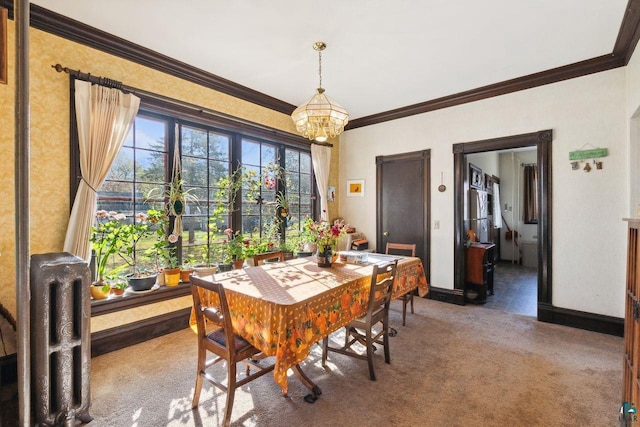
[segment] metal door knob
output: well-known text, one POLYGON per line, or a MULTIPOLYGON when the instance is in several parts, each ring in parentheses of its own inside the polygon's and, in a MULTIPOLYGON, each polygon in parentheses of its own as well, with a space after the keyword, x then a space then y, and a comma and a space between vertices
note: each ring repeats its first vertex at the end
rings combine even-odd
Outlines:
POLYGON ((383 231, 383 236, 388 237, 389 236, 389 232, 385 231, 384 233, 383 231))

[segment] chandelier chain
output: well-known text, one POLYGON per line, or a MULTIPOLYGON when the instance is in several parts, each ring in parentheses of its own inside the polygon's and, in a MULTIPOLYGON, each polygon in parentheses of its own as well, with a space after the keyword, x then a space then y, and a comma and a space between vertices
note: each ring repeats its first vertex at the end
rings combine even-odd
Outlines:
POLYGON ((318 51, 319 59, 319 66, 318 70, 319 76, 319 88, 322 88, 322 51, 318 51))

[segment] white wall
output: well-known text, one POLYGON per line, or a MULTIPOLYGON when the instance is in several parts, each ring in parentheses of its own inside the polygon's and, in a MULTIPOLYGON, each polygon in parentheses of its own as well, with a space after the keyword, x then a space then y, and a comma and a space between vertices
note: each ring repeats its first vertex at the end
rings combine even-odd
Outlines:
MULTIPOLYGON (((626 69, 617 69, 489 99, 348 131, 341 136, 340 153, 340 184, 346 185, 346 179, 357 178, 366 179, 367 190, 364 198, 340 197, 340 214, 350 223, 366 234, 370 242, 376 240, 375 215, 375 156, 431 149, 431 180, 432 184, 431 221, 438 220, 441 228, 432 231, 431 250, 431 285, 438 287, 453 289, 453 144, 552 129, 554 134, 552 143, 553 259, 552 267, 553 305, 560 307, 618 317, 624 317, 624 292, 626 248, 626 224, 621 220, 628 212, 629 160, 626 69), (610 149, 603 169, 589 173, 571 170, 567 153, 581 148, 585 143, 610 149), (443 193, 437 192, 441 171, 448 190, 443 193)), ((640 81, 634 87, 640 100, 640 81)))

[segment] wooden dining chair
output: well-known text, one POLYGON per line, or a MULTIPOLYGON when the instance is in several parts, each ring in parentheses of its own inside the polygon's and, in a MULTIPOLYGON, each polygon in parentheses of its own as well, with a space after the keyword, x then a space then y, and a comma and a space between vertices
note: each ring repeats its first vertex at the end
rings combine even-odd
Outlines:
POLYGON ((372 275, 368 306, 366 315, 347 324, 345 332, 345 345, 341 347, 329 347, 329 336, 323 339, 322 365, 325 367, 328 351, 331 351, 349 356, 367 360, 371 380, 376 380, 373 364, 374 343, 383 344, 384 350, 385 363, 390 364, 389 335, 389 329, 388 314, 393 284, 396 276, 397 260, 380 266, 375 264, 372 275), (366 346, 366 354, 357 353, 352 347, 356 342, 366 346), (381 323, 381 330, 376 333, 373 327, 381 323))
MULTIPOLYGON (((415 258, 416 244, 392 243, 387 243, 385 253, 390 254, 392 253, 398 255, 409 255, 415 258)), ((407 304, 410 303, 411 313, 414 314, 414 300, 413 302, 414 292, 410 291, 400 297, 396 298, 399 300, 402 300, 403 307, 402 314, 403 322, 403 326, 406 326, 406 318, 407 304)))
POLYGON ((254 256, 254 265, 257 266, 261 264, 266 260, 277 259, 281 262, 285 261, 284 255, 282 251, 275 251, 273 252, 269 252, 258 254, 254 256))
POLYGON ((229 425, 236 389, 253 380, 273 370, 275 365, 257 364, 260 360, 266 357, 261 351, 253 346, 243 338, 234 334, 224 289, 221 284, 205 280, 196 276, 191 276, 191 288, 197 327, 198 347, 197 374, 195 388, 192 403, 192 408, 197 408, 204 379, 212 384, 227 393, 223 423, 224 427, 229 425), (206 369, 221 361, 226 361, 228 377, 226 386, 211 375, 206 369), (219 304, 213 305, 206 304, 201 297, 201 292, 209 292, 217 296, 219 304), (236 373, 238 362, 244 362, 246 366, 246 376, 238 381, 236 373), (211 352, 217 357, 207 361, 207 352, 211 352), (254 366, 258 370, 250 375, 250 366, 254 366))

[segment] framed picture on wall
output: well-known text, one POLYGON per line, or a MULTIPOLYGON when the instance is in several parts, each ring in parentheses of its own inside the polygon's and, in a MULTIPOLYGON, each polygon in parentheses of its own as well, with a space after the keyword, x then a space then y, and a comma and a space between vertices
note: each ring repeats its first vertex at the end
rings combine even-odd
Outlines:
POLYGON ((364 196, 364 187, 365 183, 364 179, 353 179, 351 180, 347 180, 347 196, 364 196))
POLYGON ((483 189, 484 181, 484 176, 481 169, 469 162, 469 184, 471 188, 479 189, 483 189))

